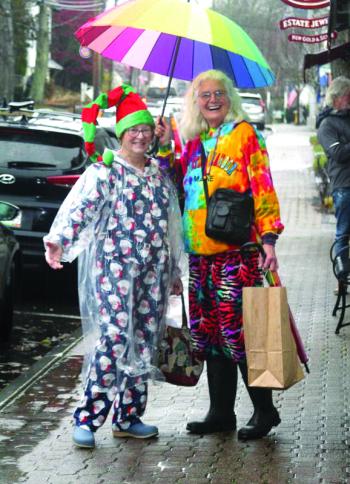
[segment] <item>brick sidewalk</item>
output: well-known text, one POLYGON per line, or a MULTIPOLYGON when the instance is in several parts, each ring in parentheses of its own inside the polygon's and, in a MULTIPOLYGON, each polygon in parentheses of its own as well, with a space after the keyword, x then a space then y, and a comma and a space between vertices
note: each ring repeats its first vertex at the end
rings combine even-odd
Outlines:
MULTIPOLYGON (((71 414, 77 400, 80 387, 75 385, 81 362, 79 349, 70 353, 65 359, 0 414, 0 484, 11 484, 19 482, 61 484, 140 483, 229 484, 262 483, 350 483, 350 458, 349 453, 350 431, 349 404, 350 328, 342 329, 339 336, 334 335, 337 320, 330 315, 334 301, 333 291, 335 284, 328 255, 334 232, 334 218, 319 211, 310 168, 311 151, 308 142, 309 134, 305 128, 280 126, 278 135, 271 136, 268 141, 274 179, 281 203, 283 220, 287 229, 277 245, 281 277, 288 290, 289 300, 310 358, 311 375, 286 392, 275 392, 275 401, 282 418, 282 424, 267 437, 259 441, 244 443, 238 441, 235 434, 216 434, 202 437, 190 435, 185 430, 186 421, 206 413, 208 399, 205 375, 196 388, 182 388, 164 384, 152 385, 145 420, 160 427, 159 439, 151 441, 112 439, 110 421, 97 433, 97 448, 92 451, 73 448, 71 440, 71 414)), ((246 391, 240 381, 236 407, 238 426, 243 425, 250 417, 252 410, 246 391)))

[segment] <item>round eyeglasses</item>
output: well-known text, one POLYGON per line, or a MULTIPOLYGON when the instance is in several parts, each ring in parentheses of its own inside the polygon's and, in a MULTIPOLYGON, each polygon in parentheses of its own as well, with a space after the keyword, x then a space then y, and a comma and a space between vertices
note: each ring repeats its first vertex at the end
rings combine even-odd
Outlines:
POLYGON ((142 134, 143 137, 149 137, 152 135, 153 131, 150 127, 142 128, 135 128, 133 127, 126 130, 128 134, 132 137, 136 137, 140 134, 142 134))
POLYGON ((217 90, 212 92, 208 91, 205 91, 201 93, 198 94, 198 96, 201 100, 208 101, 213 96, 217 99, 219 100, 225 96, 227 95, 226 91, 222 90, 217 90))

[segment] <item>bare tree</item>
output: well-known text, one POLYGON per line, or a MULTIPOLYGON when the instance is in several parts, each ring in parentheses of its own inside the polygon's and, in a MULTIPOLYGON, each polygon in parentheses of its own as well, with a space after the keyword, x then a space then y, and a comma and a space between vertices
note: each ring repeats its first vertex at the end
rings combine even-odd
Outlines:
POLYGON ((278 0, 214 0, 214 5, 215 9, 230 18, 243 28, 254 41, 261 51, 270 65, 276 76, 276 82, 275 86, 279 86, 279 81, 283 80, 282 85, 287 81, 297 81, 301 75, 302 71, 303 58, 305 53, 304 46, 300 44, 296 45, 289 42, 287 33, 279 29, 279 21, 287 15, 292 13, 290 7, 278 0))
POLYGON ((46 78, 47 80, 50 41, 49 43, 49 31, 50 11, 49 7, 44 4, 46 3, 41 3, 38 19, 38 26, 36 42, 36 60, 30 94, 33 99, 38 102, 42 102, 44 98, 46 78))
POLYGON ((12 17, 12 11, 11 0, 1 0, 0 5, 0 81, 1 88, 0 95, 8 100, 12 100, 14 94, 15 78, 15 68, 14 43, 12 17))

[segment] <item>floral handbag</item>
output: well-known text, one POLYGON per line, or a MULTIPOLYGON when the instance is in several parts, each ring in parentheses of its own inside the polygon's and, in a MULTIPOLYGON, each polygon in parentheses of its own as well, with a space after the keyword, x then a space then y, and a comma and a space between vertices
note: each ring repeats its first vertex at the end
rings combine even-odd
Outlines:
POLYGON ((203 362, 194 354, 189 329, 187 325, 187 318, 185 308, 183 295, 181 295, 182 309, 182 327, 176 327, 166 326, 165 334, 160 344, 159 353, 158 366, 164 375, 166 382, 176 385, 183 386, 193 386, 197 384, 203 369, 203 362))

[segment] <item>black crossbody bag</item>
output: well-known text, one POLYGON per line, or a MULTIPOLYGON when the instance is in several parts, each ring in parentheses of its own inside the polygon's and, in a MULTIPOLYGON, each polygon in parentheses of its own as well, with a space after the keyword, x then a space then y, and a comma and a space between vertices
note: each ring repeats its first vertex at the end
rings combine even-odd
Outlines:
POLYGON ((208 237, 231 244, 238 245, 242 245, 250 241, 251 228, 254 218, 254 204, 252 196, 248 191, 243 193, 237 192, 231 189, 223 188, 217 189, 209 199, 206 169, 206 156, 204 150, 203 144, 201 144, 202 172, 202 176, 207 206, 207 214, 205 228, 205 232, 208 237))

